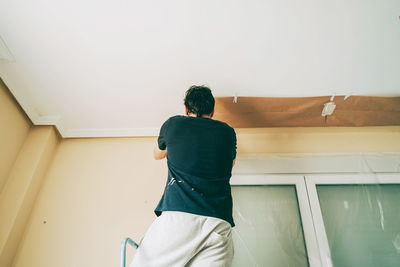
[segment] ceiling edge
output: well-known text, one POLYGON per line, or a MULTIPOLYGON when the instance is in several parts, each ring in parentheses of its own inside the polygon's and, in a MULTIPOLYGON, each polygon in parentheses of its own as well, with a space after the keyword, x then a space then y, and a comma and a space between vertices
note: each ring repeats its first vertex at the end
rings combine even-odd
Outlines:
POLYGON ((35 125, 39 124, 41 120, 41 116, 37 113, 32 105, 30 105, 26 98, 23 94, 18 93, 18 90, 14 90, 17 86, 11 82, 12 81, 8 79, 3 75, 2 74, 0 78, 7 87, 10 92, 11 92, 15 99, 29 118, 32 122, 35 125))
POLYGON ((60 116, 52 115, 47 115, 43 116, 39 116, 36 118, 35 125, 53 125, 57 126, 59 121, 60 121, 60 116))

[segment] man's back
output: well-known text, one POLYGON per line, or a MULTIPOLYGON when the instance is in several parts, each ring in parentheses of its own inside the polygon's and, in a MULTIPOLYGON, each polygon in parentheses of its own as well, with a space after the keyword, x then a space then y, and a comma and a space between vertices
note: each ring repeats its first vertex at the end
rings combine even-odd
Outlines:
POLYGON ((160 132, 159 143, 159 148, 162 149, 168 148, 168 175, 167 184, 162 198, 155 211, 158 216, 163 211, 179 211, 219 218, 229 222, 233 227, 231 192, 229 182, 231 175, 232 164, 236 154, 236 138, 234 130, 225 123, 207 118, 195 117, 174 116, 168 119, 164 124, 160 132))
POLYGON ((168 163, 173 165, 176 168, 189 174, 207 179, 217 179, 229 177, 231 176, 232 163, 236 152, 235 147, 235 135, 234 130, 225 123, 207 118, 176 116, 171 118, 167 122, 167 127, 165 139, 168 149, 168 163))

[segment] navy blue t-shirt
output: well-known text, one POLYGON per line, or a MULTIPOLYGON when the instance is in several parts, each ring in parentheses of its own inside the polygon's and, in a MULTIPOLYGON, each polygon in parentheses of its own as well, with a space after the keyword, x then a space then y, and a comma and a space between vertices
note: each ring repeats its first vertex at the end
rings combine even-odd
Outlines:
POLYGON ((157 217, 164 211, 179 211, 219 218, 229 222, 233 227, 231 187, 229 181, 231 177, 232 163, 236 156, 236 135, 234 129, 225 123, 207 118, 182 116, 175 116, 170 118, 162 125, 158 139, 158 145, 161 150, 167 149, 168 178, 163 195, 155 211, 157 217))

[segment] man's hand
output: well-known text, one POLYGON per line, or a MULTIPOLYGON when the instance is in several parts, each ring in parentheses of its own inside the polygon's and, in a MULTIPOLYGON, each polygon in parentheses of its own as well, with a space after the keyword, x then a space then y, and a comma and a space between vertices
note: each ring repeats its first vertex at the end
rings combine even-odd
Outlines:
POLYGON ((166 157, 167 155, 167 147, 165 150, 161 150, 157 147, 159 146, 155 146, 154 151, 154 159, 156 160, 160 160, 166 157))

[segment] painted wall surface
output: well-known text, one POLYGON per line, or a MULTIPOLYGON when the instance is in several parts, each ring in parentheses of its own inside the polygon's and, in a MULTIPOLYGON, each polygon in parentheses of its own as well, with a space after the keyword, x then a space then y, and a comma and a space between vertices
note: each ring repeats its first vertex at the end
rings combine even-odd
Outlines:
POLYGON ((240 129, 236 130, 238 137, 238 152, 241 153, 327 153, 362 152, 400 152, 400 126, 389 126, 387 127, 326 127, 286 128, 269 128, 247 129, 240 129))
POLYGON ((45 177, 45 174, 52 160, 59 141, 59 137, 54 127, 50 126, 35 126, 30 131, 24 143, 21 148, 10 172, 8 178, 0 195, 0 266, 11 266, 24 232, 32 210, 35 205, 35 201, 40 190, 45 177))
POLYGON ((156 161, 152 159, 152 149, 155 142, 154 138, 118 138, 114 139, 68 139, 61 142, 43 187, 26 233, 24 241, 14 266, 66 266, 118 266, 120 244, 124 236, 131 236, 138 241, 154 217, 153 210, 162 192, 163 186, 167 172, 165 161, 156 161))
POLYGON ((13 164, 22 145, 29 132, 31 125, 31 123, 24 113, 20 108, 5 86, 0 79, 0 192, 1 192, 13 164))
MULTIPOLYGON (((52 164, 48 171, 47 176, 26 230, 24 238, 14 263, 16 267, 39 267, 119 266, 120 241, 128 235, 138 242, 154 218, 153 210, 161 196, 167 175, 166 160, 156 161, 152 159, 152 150, 156 142, 155 138, 100 138, 96 139, 65 139, 61 141, 52 164)), ((378 152, 400 152, 400 127, 368 127, 366 128, 291 128, 263 129, 238 129, 238 152, 243 154, 248 153, 281 153, 378 152)), ((129 258, 133 252, 131 248, 129 258)))

